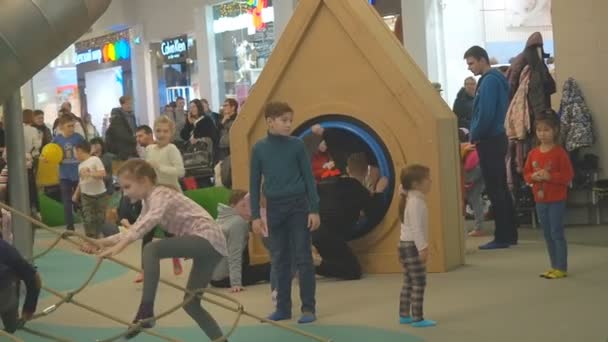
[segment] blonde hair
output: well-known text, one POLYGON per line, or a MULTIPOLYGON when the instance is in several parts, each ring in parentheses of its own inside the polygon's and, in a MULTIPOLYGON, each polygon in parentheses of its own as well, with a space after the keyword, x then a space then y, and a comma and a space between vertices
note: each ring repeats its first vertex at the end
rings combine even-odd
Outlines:
POLYGON ((174 133, 176 128, 175 127, 175 122, 171 120, 168 116, 164 115, 162 115, 155 120, 154 125, 154 130, 156 130, 158 126, 158 125, 165 124, 169 125, 169 127, 170 131, 174 133))
MULTIPOLYGON (((412 190, 415 183, 419 183, 426 179, 430 177, 430 169, 422 165, 414 164, 401 169, 400 180, 402 190, 405 192, 412 190)), ((399 206, 399 213, 400 221, 403 222, 404 218, 404 212, 406 205, 406 193, 401 193, 400 197, 399 206)))

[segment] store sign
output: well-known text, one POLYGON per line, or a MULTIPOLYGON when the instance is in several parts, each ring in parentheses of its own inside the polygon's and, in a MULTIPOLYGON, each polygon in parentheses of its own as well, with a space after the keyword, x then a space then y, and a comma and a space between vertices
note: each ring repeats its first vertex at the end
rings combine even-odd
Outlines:
POLYGON ((187 37, 185 36, 178 37, 162 41, 161 46, 161 53, 166 61, 174 62, 183 61, 187 56, 187 37))
POLYGON ((84 64, 86 63, 95 62, 99 64, 118 61, 122 60, 126 60, 130 58, 130 48, 129 43, 125 40, 121 39, 113 43, 106 43, 103 47, 95 49, 89 49, 86 51, 77 52, 76 57, 76 65, 84 64))
POLYGON ((213 21, 213 30, 215 34, 246 29, 247 29, 249 35, 253 35, 257 30, 256 26, 269 23, 270 22, 274 22, 274 9, 271 5, 270 7, 266 7, 255 13, 245 13, 238 16, 230 17, 221 17, 218 19, 213 21))

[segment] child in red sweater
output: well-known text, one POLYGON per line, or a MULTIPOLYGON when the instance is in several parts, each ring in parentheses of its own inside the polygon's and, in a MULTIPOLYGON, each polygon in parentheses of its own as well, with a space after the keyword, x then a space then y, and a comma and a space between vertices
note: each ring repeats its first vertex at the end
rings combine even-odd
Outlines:
POLYGON ((567 190, 574 173, 568 154, 562 147, 556 144, 559 131, 559 120, 552 110, 536 120, 536 134, 540 145, 529 153, 525 166, 524 175, 526 182, 532 185, 539 221, 543 229, 552 268, 539 276, 549 279, 559 279, 567 276, 567 243, 565 237, 563 220, 566 207, 567 190))

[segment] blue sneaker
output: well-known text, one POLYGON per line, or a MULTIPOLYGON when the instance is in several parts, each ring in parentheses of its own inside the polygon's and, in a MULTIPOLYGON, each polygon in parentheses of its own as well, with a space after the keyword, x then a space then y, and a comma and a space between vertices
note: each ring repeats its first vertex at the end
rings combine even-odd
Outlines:
POLYGON ((301 316, 299 320, 298 319, 298 324, 307 324, 316 321, 316 315, 313 313, 308 312, 304 312, 301 316))
POLYGON ((505 243, 497 242, 494 240, 490 242, 489 242, 486 244, 479 246, 479 249, 482 250, 486 250, 503 249, 511 247, 509 243, 505 243))
POLYGON ((413 323, 413 320, 411 316, 405 316, 407 317, 400 316, 399 319, 399 323, 402 324, 409 324, 413 323))
POLYGON ((276 311, 267 317, 267 319, 273 321, 277 321, 288 320, 292 318, 290 314, 283 313, 278 311, 276 311))
POLYGON ((437 322, 432 320, 425 319, 423 320, 415 322, 414 322, 410 325, 413 327, 419 328, 432 327, 437 325, 437 322))

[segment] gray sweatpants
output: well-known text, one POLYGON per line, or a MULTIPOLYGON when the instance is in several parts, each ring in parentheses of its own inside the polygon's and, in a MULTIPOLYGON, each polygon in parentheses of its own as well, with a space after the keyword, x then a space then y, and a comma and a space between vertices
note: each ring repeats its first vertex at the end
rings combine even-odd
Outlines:
MULTIPOLYGON (((144 277, 142 303, 154 303, 160 276, 160 260, 170 258, 192 258, 192 267, 187 284, 187 289, 194 290, 200 288, 207 288, 214 270, 222 257, 207 240, 201 237, 189 236, 182 236, 163 239, 151 242, 145 246, 143 253, 144 277)), ((219 326, 212 316, 202 307, 200 299, 194 299, 184 306, 184 310, 199 326, 212 341, 224 335, 219 326)))

